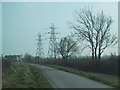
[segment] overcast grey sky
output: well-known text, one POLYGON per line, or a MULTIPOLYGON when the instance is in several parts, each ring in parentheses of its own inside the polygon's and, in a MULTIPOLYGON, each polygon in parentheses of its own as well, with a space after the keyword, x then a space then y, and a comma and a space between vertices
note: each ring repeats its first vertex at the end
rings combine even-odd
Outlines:
MULTIPOLYGON (((112 18, 114 21, 113 25, 112 23, 111 32, 112 34, 116 34, 117 37, 118 35, 118 6, 117 2, 111 2, 104 3, 106 2, 101 3, 99 2, 93 3, 95 2, 87 3, 89 2, 84 3, 80 2, 73 3, 67 2, 68 3, 62 2, 63 3, 58 2, 54 3, 50 2, 45 3, 41 2, 37 3, 31 3, 27 2, 21 3, 15 3, 10 2, 12 3, 2 3, 2 27, 3 33, 2 31, 3 39, 3 43, 2 41, 3 48, 2 46, 3 52, 1 52, 5 55, 6 54, 22 54, 29 53, 33 55, 35 55, 37 44, 36 46, 37 40, 36 42, 37 36, 37 35, 40 31, 42 34, 51 30, 48 29, 52 22, 53 22, 58 29, 56 29, 56 32, 58 32, 61 34, 57 36, 60 38, 70 34, 70 32, 74 32, 74 30, 70 30, 67 23, 68 21, 72 21, 74 18, 74 11, 77 9, 88 7, 92 7, 95 12, 98 13, 101 11, 105 11, 103 12, 108 16, 112 16, 112 18)), ((109 54, 112 52, 118 52, 118 50, 117 46, 113 47, 109 47, 104 53, 105 56, 105 54, 109 54)), ((48 46, 48 42, 50 41, 46 40, 48 41, 43 41, 43 44, 45 53, 47 53, 48 46)), ((90 55, 89 51, 88 53, 84 52, 84 55, 90 55)), ((49 37, 48 35, 44 35, 43 38, 45 38, 49 37)))

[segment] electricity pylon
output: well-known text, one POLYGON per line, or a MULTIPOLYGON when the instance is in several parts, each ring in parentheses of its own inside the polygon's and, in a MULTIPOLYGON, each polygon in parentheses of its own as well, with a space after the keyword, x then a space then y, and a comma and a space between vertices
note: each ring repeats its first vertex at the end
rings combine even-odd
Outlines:
POLYGON ((57 40, 56 35, 56 34, 60 34, 58 33, 56 33, 55 30, 56 29, 53 23, 52 24, 50 27, 51 31, 47 33, 50 34, 50 38, 48 52, 48 57, 51 58, 55 58, 56 60, 57 57, 57 53, 58 55, 57 51, 57 47, 58 49, 56 38, 57 40))
POLYGON ((42 58, 44 57, 43 48, 41 36, 40 32, 38 35, 38 37, 37 41, 38 41, 37 45, 36 56, 42 58))

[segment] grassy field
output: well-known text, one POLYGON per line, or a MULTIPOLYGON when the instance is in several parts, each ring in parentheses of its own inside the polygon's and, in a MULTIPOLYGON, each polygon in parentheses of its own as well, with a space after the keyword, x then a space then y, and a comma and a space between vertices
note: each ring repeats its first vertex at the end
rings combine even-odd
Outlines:
POLYGON ((4 71, 2 76, 3 80, 3 88, 52 88, 52 87, 47 80, 41 73, 40 70, 34 67, 27 64, 19 63, 15 63, 17 64, 13 64, 5 71, 4 71))
MULTIPOLYGON (((47 65, 47 66, 55 68, 61 70, 72 73, 82 76, 84 76, 90 79, 92 79, 106 84, 110 85, 114 87, 118 87, 118 77, 110 75, 103 74, 97 73, 86 72, 75 69, 74 69, 67 67, 56 65, 47 65)), ((119 80, 120 80, 120 79, 119 78, 119 80)))

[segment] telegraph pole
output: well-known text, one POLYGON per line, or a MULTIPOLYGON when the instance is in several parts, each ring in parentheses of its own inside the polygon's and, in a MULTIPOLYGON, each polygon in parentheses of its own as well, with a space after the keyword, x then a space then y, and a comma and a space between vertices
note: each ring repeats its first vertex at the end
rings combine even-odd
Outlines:
POLYGON ((57 47, 58 49, 56 38, 57 40, 56 35, 57 34, 59 34, 55 32, 56 27, 55 27, 53 23, 52 24, 49 29, 52 31, 48 32, 49 35, 50 33, 50 38, 48 52, 48 57, 51 58, 55 58, 56 60, 57 56, 57 47))
POLYGON ((44 57, 43 48, 41 36, 40 32, 38 35, 38 37, 37 41, 38 41, 37 45, 36 56, 42 58, 44 57))

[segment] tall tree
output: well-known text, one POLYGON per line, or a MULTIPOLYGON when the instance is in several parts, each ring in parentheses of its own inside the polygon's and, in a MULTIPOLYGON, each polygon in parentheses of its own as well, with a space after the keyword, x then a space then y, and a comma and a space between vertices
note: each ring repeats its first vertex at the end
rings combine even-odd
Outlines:
POLYGON ((93 13, 94 12, 90 9, 86 9, 87 8, 83 9, 79 9, 81 10, 75 12, 76 16, 76 20, 74 21, 77 23, 70 23, 70 27, 72 27, 75 31, 76 29, 77 33, 81 39, 82 37, 82 39, 87 42, 87 47, 89 47, 89 49, 90 49, 92 53, 92 57, 94 61, 100 60, 102 54, 107 47, 111 45, 115 45, 117 42, 117 37, 115 35, 111 35, 110 30, 111 26, 113 21, 111 17, 108 17, 104 15, 103 11, 97 14, 93 13))
POLYGON ((70 37, 65 37, 61 39, 59 45, 59 50, 58 50, 61 55, 63 59, 67 59, 71 56, 75 55, 75 54, 78 50, 77 42, 75 41, 70 37))

